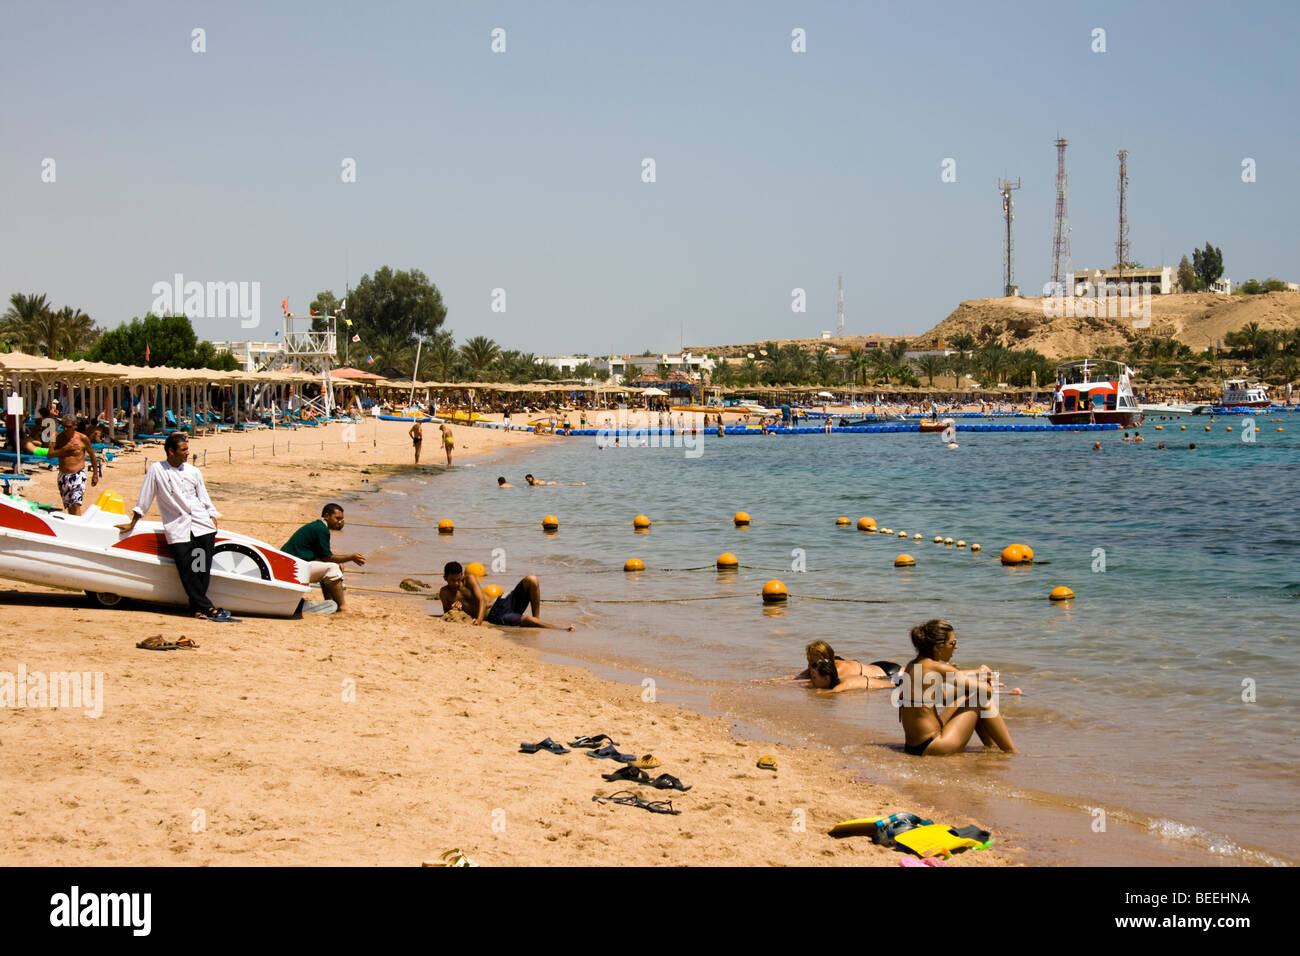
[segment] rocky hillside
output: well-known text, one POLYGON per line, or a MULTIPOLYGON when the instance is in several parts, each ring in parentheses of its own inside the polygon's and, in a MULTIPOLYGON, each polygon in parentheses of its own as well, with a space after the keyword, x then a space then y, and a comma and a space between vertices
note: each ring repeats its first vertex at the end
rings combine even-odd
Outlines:
POLYGON ((1264 329, 1300 329, 1300 293, 1280 292, 1256 295, 1179 294, 1153 297, 1150 328, 1134 329, 1131 318, 1044 316, 1043 298, 997 298, 966 301, 937 326, 913 340, 929 344, 937 339, 948 343, 955 334, 970 334, 980 346, 992 340, 1014 348, 1033 348, 1049 358, 1089 355, 1106 346, 1124 346, 1142 337, 1174 338, 1199 351, 1254 322, 1264 329))

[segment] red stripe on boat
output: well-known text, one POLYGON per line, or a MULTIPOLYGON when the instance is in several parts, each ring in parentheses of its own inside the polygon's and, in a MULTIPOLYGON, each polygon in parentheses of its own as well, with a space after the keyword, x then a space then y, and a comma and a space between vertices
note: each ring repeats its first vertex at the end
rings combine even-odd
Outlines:
POLYGON ((34 534, 58 537, 55 532, 44 519, 29 511, 6 504, 0 502, 0 527, 34 534))
POLYGON ((134 534, 112 545, 113 548, 137 552, 170 559, 171 553, 164 534, 160 532, 144 532, 142 533, 134 534))

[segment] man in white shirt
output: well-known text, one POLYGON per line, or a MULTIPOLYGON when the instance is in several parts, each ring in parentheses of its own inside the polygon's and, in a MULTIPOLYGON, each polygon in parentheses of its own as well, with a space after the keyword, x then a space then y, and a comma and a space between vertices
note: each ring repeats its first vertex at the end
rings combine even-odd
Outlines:
POLYGON ((206 594, 211 574, 211 563, 217 528, 215 520, 220 514, 210 500, 201 473, 188 463, 189 451, 187 436, 184 432, 174 432, 167 437, 165 444, 166 460, 149 466, 130 522, 117 526, 122 533, 129 534, 156 500, 163 521, 165 536, 192 610, 196 616, 216 621, 232 620, 230 613, 211 604, 206 594))

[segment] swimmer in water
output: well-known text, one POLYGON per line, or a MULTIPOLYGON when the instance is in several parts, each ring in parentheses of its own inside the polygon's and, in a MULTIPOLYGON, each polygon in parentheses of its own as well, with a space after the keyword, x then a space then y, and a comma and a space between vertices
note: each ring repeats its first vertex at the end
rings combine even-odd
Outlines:
POLYGON ((504 476, 499 476, 497 480, 498 480, 498 488, 511 488, 516 487, 508 482, 504 476))
POLYGON ((965 749, 972 735, 977 735, 985 745, 995 744, 1006 753, 1017 753, 1003 719, 997 709, 994 677, 986 665, 974 670, 959 670, 950 663, 957 644, 952 624, 942 620, 932 619, 913 628, 910 636, 917 653, 904 670, 898 718, 905 732, 904 752, 914 756, 944 756, 958 753, 965 749), (933 694, 937 700, 925 700, 933 694))

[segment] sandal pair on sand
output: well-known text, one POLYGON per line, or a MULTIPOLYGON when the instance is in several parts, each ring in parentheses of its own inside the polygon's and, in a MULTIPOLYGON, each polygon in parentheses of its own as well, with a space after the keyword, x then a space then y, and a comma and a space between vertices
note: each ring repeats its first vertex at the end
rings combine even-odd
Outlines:
POLYGON ((478 864, 469 859, 459 848, 448 850, 441 854, 437 860, 430 860, 422 862, 421 867, 478 867, 478 864))
POLYGON ((678 815, 682 812, 673 808, 671 801, 647 801, 630 791, 619 791, 608 796, 594 795, 592 801, 602 803, 612 803, 637 807, 655 813, 678 815))
MULTIPOLYGON (((571 742, 568 748, 581 749, 588 749, 588 757, 614 759, 642 770, 652 769, 661 765, 659 760, 651 754, 638 757, 634 754, 625 754, 618 751, 616 742, 605 733, 593 736, 582 736, 571 742)), ((521 743, 520 752, 532 754, 543 750, 560 756, 572 751, 548 737, 537 743, 521 743)))
POLYGON ((629 765, 609 774, 602 774, 603 779, 610 782, 621 781, 628 781, 653 787, 657 789, 671 789, 685 792, 691 789, 689 785, 684 785, 679 779, 669 773, 664 773, 653 779, 643 770, 635 766, 629 765))
POLYGON ((137 643, 136 647, 142 649, 161 651, 181 649, 195 649, 199 646, 190 638, 183 636, 173 642, 168 641, 159 634, 137 643))

